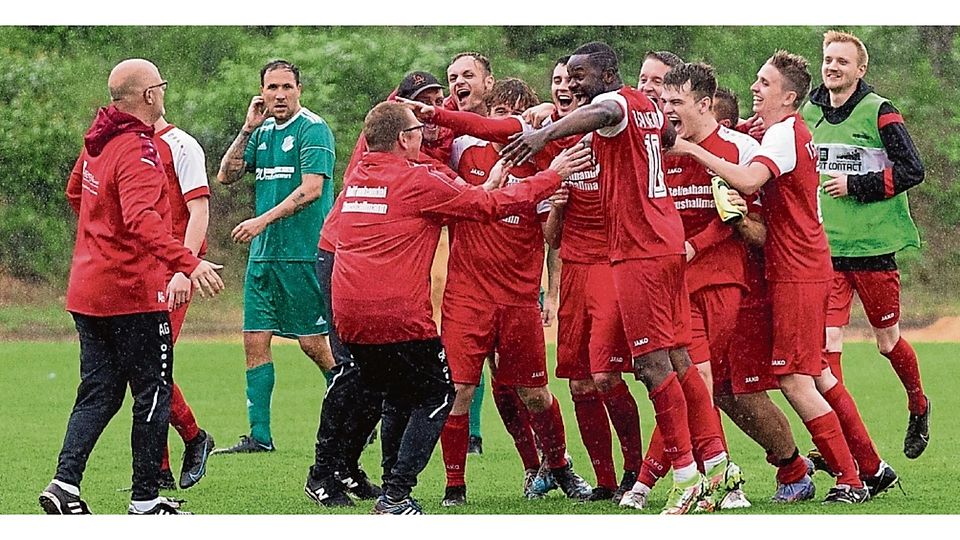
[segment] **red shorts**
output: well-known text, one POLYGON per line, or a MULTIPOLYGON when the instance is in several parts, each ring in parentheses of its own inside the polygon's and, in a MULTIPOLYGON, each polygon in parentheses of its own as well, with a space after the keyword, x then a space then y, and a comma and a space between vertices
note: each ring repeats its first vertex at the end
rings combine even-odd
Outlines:
POLYGON ((184 323, 187 310, 190 304, 189 300, 188 302, 173 311, 169 313, 172 335, 172 340, 175 345, 177 341, 184 323))
POLYGON ((615 263, 611 266, 625 332, 632 357, 636 358, 657 350, 678 348, 690 345, 690 313, 689 300, 684 278, 684 259, 680 254, 662 257, 626 260, 615 263))
POLYGON ((700 289, 690 295, 691 341, 688 351, 693 363, 698 364, 711 361, 714 379, 718 373, 717 361, 722 359, 722 354, 726 349, 735 325, 741 299, 743 295, 743 289, 735 285, 722 285, 700 289))
POLYGON ((775 375, 803 374, 817 376, 821 375, 823 364, 823 350, 825 343, 825 324, 830 281, 807 283, 785 282, 769 282, 772 313, 773 347, 771 363, 771 372, 775 375))
POLYGON ((560 277, 560 304, 558 314, 557 360, 556 377, 574 380, 590 379, 592 373, 632 372, 632 363, 624 332, 610 265, 606 263, 598 264, 588 264, 565 262, 560 277))
POLYGON ((826 323, 826 327, 843 327, 849 323, 852 300, 855 291, 860 299, 871 326, 875 328, 888 328, 898 323, 900 318, 900 277, 897 269, 887 271, 866 271, 834 272, 829 299, 826 323))
MULTIPOLYGON (((730 386, 730 392, 721 391, 717 393, 749 394, 779 388, 778 378, 771 372, 772 344, 772 313, 770 303, 759 306, 742 306, 738 313, 734 332, 728 344, 724 359, 730 386)), ((715 381, 715 389, 726 388, 717 385, 715 381)))
POLYGON ((508 386, 539 387, 547 385, 545 344, 540 310, 537 305, 519 307, 499 305, 445 294, 442 305, 441 336, 450 368, 453 382, 461 384, 478 385, 484 361, 494 350, 499 354, 495 371, 498 382, 508 386))

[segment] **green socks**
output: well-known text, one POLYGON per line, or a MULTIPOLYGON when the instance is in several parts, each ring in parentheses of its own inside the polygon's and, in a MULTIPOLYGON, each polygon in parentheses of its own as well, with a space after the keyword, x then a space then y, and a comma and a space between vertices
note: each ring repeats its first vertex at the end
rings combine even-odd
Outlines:
POLYGON ((481 437, 481 412, 484 394, 485 384, 485 376, 481 370, 481 375, 472 400, 469 415, 469 435, 475 437, 481 437))
POLYGON ((275 380, 274 366, 272 362, 246 370, 246 388, 248 415, 251 428, 251 436, 257 441, 265 445, 271 444, 272 440, 270 428, 270 416, 271 398, 275 380))

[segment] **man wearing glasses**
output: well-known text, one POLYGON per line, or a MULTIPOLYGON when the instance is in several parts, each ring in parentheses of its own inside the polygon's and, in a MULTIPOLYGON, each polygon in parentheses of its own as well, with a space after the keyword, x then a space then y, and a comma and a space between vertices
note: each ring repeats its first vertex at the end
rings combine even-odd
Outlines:
POLYGON ((102 431, 122 405, 128 384, 134 400, 131 439, 133 470, 130 514, 177 514, 180 502, 158 496, 158 480, 162 451, 166 441, 172 384, 173 354, 169 311, 175 307, 177 291, 193 287, 214 296, 224 285, 215 270, 223 267, 199 259, 171 234, 167 179, 153 136, 153 125, 164 113, 165 84, 156 66, 140 58, 118 63, 107 79, 112 105, 100 109, 84 139, 84 148, 69 178, 66 195, 78 217, 76 241, 65 304, 75 321, 80 341, 80 382, 53 480, 39 496, 40 505, 47 514, 90 514, 90 509, 80 497, 80 485, 86 463, 102 431))
POLYGON ((270 406, 274 383, 271 341, 274 335, 297 340, 305 354, 326 373, 335 363, 326 338, 328 323, 323 316, 323 299, 314 268, 320 229, 334 202, 332 181, 335 159, 333 134, 324 120, 300 104, 301 87, 298 67, 288 62, 278 59, 265 65, 261 72, 261 93, 251 100, 241 132, 223 157, 217 178, 222 184, 231 185, 250 171, 256 174, 256 216, 240 223, 232 231, 233 241, 251 244, 244 288, 244 347, 246 359, 246 390, 250 435, 242 435, 238 444, 213 453, 271 452, 275 449, 270 428, 270 406))

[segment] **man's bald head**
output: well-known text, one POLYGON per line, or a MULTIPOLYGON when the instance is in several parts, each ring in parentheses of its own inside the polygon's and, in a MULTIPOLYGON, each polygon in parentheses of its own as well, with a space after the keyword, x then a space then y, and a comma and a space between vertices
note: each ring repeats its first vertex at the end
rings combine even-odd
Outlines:
POLYGON ((108 79, 108 87, 112 101, 119 101, 130 95, 134 94, 153 83, 147 81, 160 80, 159 69, 152 63, 144 59, 129 59, 121 62, 113 68, 108 79))
POLYGON ((133 115, 148 124, 154 123, 163 113, 163 88, 164 82, 157 67, 150 61, 143 59, 129 59, 121 62, 114 67, 108 78, 108 87, 112 101, 118 109, 133 115))

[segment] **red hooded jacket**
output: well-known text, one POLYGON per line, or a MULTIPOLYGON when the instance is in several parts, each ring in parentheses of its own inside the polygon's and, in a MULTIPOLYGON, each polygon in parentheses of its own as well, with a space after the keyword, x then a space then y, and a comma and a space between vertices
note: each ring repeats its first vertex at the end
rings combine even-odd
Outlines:
POLYGON ((67 292, 67 311, 94 316, 111 316, 162 311, 166 310, 166 286, 173 272, 182 272, 189 275, 201 261, 172 236, 166 176, 153 138, 154 130, 137 119, 110 106, 101 108, 84 138, 84 147, 69 178, 66 193, 68 201, 78 216, 77 233, 67 292))

